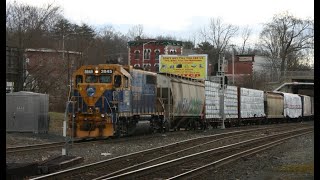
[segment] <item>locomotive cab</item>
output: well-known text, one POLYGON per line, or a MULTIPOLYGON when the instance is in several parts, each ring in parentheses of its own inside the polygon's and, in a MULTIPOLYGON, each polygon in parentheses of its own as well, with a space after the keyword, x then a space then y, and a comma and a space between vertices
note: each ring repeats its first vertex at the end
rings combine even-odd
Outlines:
POLYGON ((80 67, 73 75, 73 80, 75 83, 72 88, 71 99, 69 106, 69 134, 75 137, 83 139, 83 138, 98 137, 107 137, 114 136, 117 123, 117 118, 120 113, 124 113, 130 111, 130 95, 129 91, 130 83, 130 74, 120 65, 113 64, 111 65, 104 64, 100 65, 89 65, 80 67))

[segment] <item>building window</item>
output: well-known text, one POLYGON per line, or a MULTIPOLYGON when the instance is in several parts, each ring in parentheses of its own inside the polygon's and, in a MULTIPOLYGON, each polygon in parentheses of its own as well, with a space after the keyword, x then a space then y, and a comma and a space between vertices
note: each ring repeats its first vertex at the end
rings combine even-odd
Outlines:
POLYGON ((140 57, 140 51, 138 50, 136 50, 134 51, 135 59, 139 59, 140 57))
POLYGON ((177 52, 178 51, 174 49, 170 49, 170 53, 168 54, 176 54, 177 52))
POLYGON ((157 59, 159 59, 160 51, 161 50, 157 49, 155 51, 155 59, 159 60, 157 59))
POLYGON ((140 64, 134 64, 134 66, 135 68, 140 67, 140 64))
POLYGON ((145 49, 144 52, 144 59, 150 59, 151 49, 145 49))
POLYGON ((143 66, 144 68, 151 67, 151 64, 149 63, 144 63, 143 66))
POLYGON ((154 66, 155 67, 159 67, 159 63, 155 63, 154 66))

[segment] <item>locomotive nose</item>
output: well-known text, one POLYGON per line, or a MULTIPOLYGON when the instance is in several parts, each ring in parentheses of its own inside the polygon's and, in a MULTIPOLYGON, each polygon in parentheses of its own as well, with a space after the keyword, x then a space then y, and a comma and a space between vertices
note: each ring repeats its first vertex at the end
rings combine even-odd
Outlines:
POLYGON ((88 87, 87 90, 87 95, 91 97, 95 94, 95 90, 96 91, 94 87, 88 87))

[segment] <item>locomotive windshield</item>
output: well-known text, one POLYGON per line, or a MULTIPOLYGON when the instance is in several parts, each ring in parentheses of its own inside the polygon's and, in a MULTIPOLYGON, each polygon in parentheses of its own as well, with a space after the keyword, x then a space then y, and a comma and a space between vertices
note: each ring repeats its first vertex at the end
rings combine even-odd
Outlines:
POLYGON ((99 82, 102 83, 111 83, 112 77, 111 79, 111 75, 101 75, 99 78, 99 82))
POLYGON ((87 75, 85 81, 87 83, 97 83, 98 81, 98 77, 94 75, 87 75))

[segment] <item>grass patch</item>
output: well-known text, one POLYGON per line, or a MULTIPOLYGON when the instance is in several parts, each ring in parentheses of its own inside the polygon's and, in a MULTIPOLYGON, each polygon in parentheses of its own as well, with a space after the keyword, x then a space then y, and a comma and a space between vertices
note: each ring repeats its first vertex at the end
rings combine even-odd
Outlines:
POLYGON ((51 132, 57 134, 62 134, 62 130, 64 118, 65 114, 63 113, 53 112, 49 112, 50 120, 49 128, 49 132, 51 132))
POLYGON ((288 172, 305 173, 314 174, 314 162, 310 162, 310 163, 301 164, 285 165, 280 167, 279 170, 283 172, 288 172))

